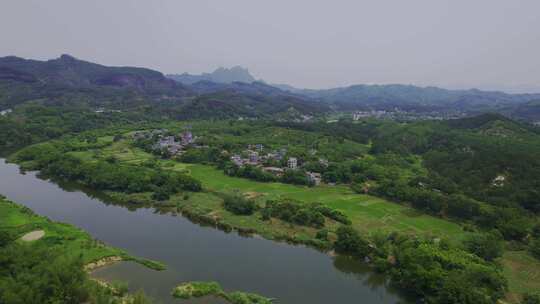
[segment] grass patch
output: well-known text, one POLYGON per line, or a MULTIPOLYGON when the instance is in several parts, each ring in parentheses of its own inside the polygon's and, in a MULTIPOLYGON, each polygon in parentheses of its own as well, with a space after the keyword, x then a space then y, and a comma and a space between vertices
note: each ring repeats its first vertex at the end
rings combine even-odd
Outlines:
POLYGON ((194 177, 200 180, 205 188, 217 192, 229 192, 234 188, 243 193, 259 193, 257 199, 261 201, 269 199, 290 198, 306 202, 320 202, 334 209, 341 211, 351 219, 355 228, 364 232, 379 230, 388 232, 397 231, 443 236, 452 239, 462 239, 465 233, 460 225, 446 220, 415 212, 410 208, 368 195, 363 195, 355 193, 346 186, 329 186, 305 187, 279 183, 263 183, 241 178, 227 176, 221 171, 210 166, 197 164, 182 164, 182 169, 187 170, 194 177))
POLYGON ((189 282, 180 285, 176 287, 173 291, 172 295, 177 298, 185 299, 189 299, 194 297, 196 298, 213 295, 214 296, 219 296, 223 291, 220 285, 216 282, 189 282))
POLYGON ((530 292, 538 292, 540 289, 540 261, 524 251, 506 251, 501 261, 504 268, 504 273, 509 282, 509 289, 508 300, 516 304, 520 300, 519 295, 530 292))
POLYGON ((266 298, 262 296, 255 294, 236 291, 228 293, 224 291, 220 285, 216 282, 187 282, 174 288, 172 292, 173 297, 183 299, 187 299, 205 297, 209 296, 220 297, 232 304, 268 304, 272 303, 272 299, 266 298))

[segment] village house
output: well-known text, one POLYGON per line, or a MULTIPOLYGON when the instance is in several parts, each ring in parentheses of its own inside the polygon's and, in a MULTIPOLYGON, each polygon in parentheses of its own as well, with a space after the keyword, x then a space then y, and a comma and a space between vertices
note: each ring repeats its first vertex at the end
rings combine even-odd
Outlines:
POLYGON ((177 141, 174 136, 164 136, 162 135, 168 132, 165 128, 160 130, 154 130, 149 133, 145 131, 140 131, 133 134, 134 138, 138 139, 142 138, 146 138, 155 136, 159 137, 158 141, 153 145, 153 150, 167 150, 168 154, 175 155, 181 154, 185 150, 186 146, 193 144, 195 142, 195 138, 191 132, 185 132, 179 135, 181 141, 177 141))
POLYGON ((287 164, 288 168, 292 169, 296 169, 298 164, 297 158, 293 157, 292 157, 288 159, 287 164))
POLYGON ((495 177, 492 182, 492 186, 497 187, 503 187, 505 185, 506 177, 503 175, 499 175, 495 177))
POLYGON ((264 148, 264 145, 260 144, 248 144, 247 149, 250 150, 254 150, 260 152, 262 152, 264 148))
POLYGON ((315 185, 320 185, 322 178, 320 173, 312 172, 306 172, 307 177, 310 183, 314 184, 315 185))
POLYGON ((254 151, 251 151, 249 154, 249 161, 252 165, 253 164, 257 165, 259 161, 259 153, 254 151))
POLYGON ((328 167, 329 165, 329 164, 328 160, 321 158, 319 158, 319 163, 324 167, 328 167))
POLYGON ((240 166, 239 167, 244 165, 244 160, 238 155, 234 155, 233 156, 232 155, 230 159, 236 166, 240 166))
POLYGON ((187 131, 185 132, 183 132, 180 137, 181 137, 181 141, 183 145, 188 145, 194 142, 194 137, 192 133, 193 132, 187 131))
POLYGON ((279 177, 283 176, 284 172, 284 170, 283 168, 273 167, 263 167, 263 171, 267 172, 279 177))

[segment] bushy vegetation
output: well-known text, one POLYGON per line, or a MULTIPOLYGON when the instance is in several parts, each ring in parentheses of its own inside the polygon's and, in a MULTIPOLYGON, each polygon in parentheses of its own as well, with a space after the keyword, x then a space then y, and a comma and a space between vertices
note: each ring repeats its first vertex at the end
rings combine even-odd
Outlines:
POLYGON ((167 199, 168 195, 184 191, 200 191, 202 187, 200 182, 189 176, 178 172, 171 172, 139 166, 131 166, 108 161, 85 162, 66 153, 60 148, 53 144, 39 144, 21 150, 15 157, 20 161, 32 163, 32 169, 39 169, 43 174, 58 178, 66 179, 79 182, 95 189, 117 191, 130 193, 145 192, 153 192, 156 199, 160 200, 167 199))
POLYGON ((240 167, 236 166, 231 163, 228 163, 223 165, 225 167, 224 171, 227 175, 247 178, 258 181, 263 182, 274 182, 279 180, 279 178, 269 173, 265 172, 261 169, 257 167, 251 165, 247 165, 240 167))
POLYGON ((217 282, 187 282, 174 288, 172 292, 172 295, 177 298, 184 299, 198 298, 208 296, 220 297, 232 304, 268 304, 272 303, 272 300, 256 294, 248 293, 237 291, 226 293, 217 282))
POLYGON ((14 151, 28 145, 60 137, 69 134, 74 134, 99 128, 117 126, 123 126, 143 120, 144 114, 132 113, 127 114, 118 112, 108 113, 96 113, 87 107, 82 107, 74 105, 70 106, 59 106, 33 104, 17 108, 13 113, 8 116, 0 116, 0 152, 14 151))
POLYGON ((306 203, 290 199, 285 199, 281 200, 270 200, 266 202, 265 206, 261 211, 264 219, 268 219, 272 217, 278 218, 284 221, 300 225, 321 228, 325 226, 325 217, 346 224, 350 224, 350 220, 341 212, 332 209, 319 203, 306 203))
POLYGON ((464 304, 483 303, 488 304, 495 303, 504 296, 507 289, 507 283, 500 270, 496 265, 442 241, 437 241, 397 234, 376 237, 371 245, 369 240, 363 237, 350 227, 343 226, 336 231, 338 238, 335 244, 335 250, 361 258, 367 257, 374 262, 378 270, 389 274, 395 284, 415 293, 427 300, 428 303, 447 303, 464 304))
POLYGON ((501 257, 504 251, 504 243, 502 237, 498 231, 496 231, 489 233, 475 234, 471 235, 464 241, 465 249, 470 252, 488 261, 493 261, 497 258, 501 257))
POLYGON ((524 304, 540 304, 540 294, 525 294, 521 303, 524 304))
POLYGON ((174 289, 172 295, 177 298, 185 299, 189 299, 194 297, 197 298, 212 295, 219 295, 222 291, 221 286, 216 282, 189 282, 178 286, 174 289))
POLYGON ((252 215, 257 209, 257 205, 255 201, 247 198, 241 195, 234 195, 224 194, 223 197, 223 205, 226 210, 238 215, 252 215))

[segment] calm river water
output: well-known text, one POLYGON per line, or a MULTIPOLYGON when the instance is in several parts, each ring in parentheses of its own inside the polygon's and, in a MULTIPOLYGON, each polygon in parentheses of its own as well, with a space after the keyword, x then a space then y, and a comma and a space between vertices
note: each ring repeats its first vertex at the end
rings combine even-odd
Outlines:
POLYGON ((370 271, 361 263, 345 257, 332 257, 310 248, 279 243, 257 238, 246 238, 233 233, 228 234, 213 228, 202 227, 182 217, 154 213, 154 209, 140 209, 131 211, 124 207, 112 205, 89 194, 72 187, 67 187, 36 177, 36 172, 20 173, 16 165, 5 163, 4 159, 0 159, 0 194, 54 220, 73 224, 87 231, 94 237, 110 245, 127 250, 130 254, 163 262, 169 267, 164 272, 153 271, 134 263, 120 263, 97 271, 92 275, 102 279, 127 281, 132 290, 142 289, 160 303, 223 303, 216 299, 205 299, 194 301, 175 300, 170 295, 172 288, 183 281, 210 280, 219 282, 227 291, 238 290, 257 293, 277 299, 276 303, 292 304, 307 303, 312 304, 347 303, 409 303, 393 289, 387 286, 385 278, 370 271))

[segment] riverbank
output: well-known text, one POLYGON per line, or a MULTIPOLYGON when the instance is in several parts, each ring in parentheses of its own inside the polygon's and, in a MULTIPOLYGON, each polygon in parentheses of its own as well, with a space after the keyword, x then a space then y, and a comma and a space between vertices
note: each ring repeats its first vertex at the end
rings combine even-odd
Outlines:
POLYGON ((123 250, 111 247, 99 241, 94 239, 86 232, 72 225, 52 221, 46 217, 35 214, 32 210, 9 200, 0 194, 0 231, 8 233, 12 238, 17 239, 29 246, 34 246, 47 245, 48 247, 61 248, 67 257, 80 257, 90 271, 98 267, 97 265, 103 266, 112 262, 125 261, 133 261, 152 269, 157 270, 165 270, 165 265, 159 262, 149 260, 135 257, 123 250), (22 239, 23 236, 36 231, 43 232, 40 238, 22 239))

